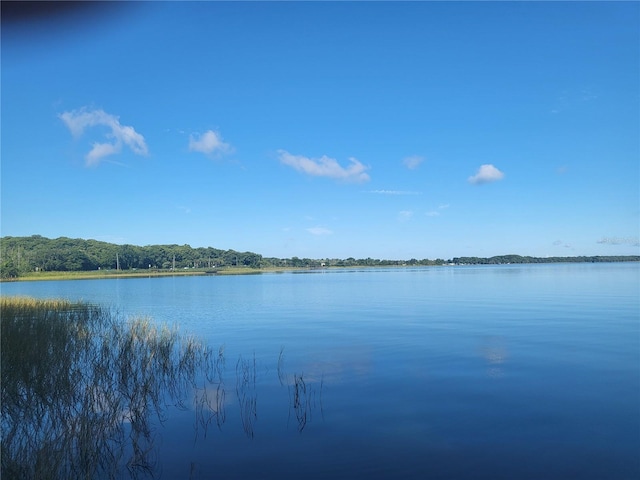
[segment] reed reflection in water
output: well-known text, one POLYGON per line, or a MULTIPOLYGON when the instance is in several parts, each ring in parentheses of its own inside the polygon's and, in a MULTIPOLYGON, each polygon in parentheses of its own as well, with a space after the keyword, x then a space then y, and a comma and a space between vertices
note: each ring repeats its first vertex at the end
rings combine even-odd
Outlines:
POLYGON ((279 356, 277 368, 278 378, 281 386, 287 385, 289 394, 290 410, 293 409, 297 422, 297 428, 299 432, 302 432, 312 417, 313 412, 316 408, 316 390, 314 384, 319 383, 320 393, 320 408, 322 415, 324 414, 322 406, 322 393, 324 382, 324 375, 321 375, 319 382, 312 378, 311 381, 308 375, 306 382, 304 378, 304 373, 287 375, 284 370, 284 347, 282 347, 279 356))
POLYGON ((256 371, 256 362, 255 355, 251 362, 240 357, 236 366, 236 375, 237 379, 236 386, 236 392, 240 407, 240 413, 243 430, 249 438, 254 438, 254 424, 257 417, 256 371))
MULTIPOLYGON (((0 298, 2 380, 1 385, 1 474, 3 478, 27 479, 152 477, 162 469, 156 445, 159 429, 169 414, 168 408, 194 409, 195 440, 205 436, 213 422, 220 430, 226 419, 225 359, 223 347, 216 351, 189 336, 180 335, 176 327, 158 326, 147 318, 123 319, 114 312, 87 303, 15 298, 0 298)), ((242 428, 248 438, 253 438, 257 417, 256 356, 249 360, 240 357, 236 365, 236 391, 242 428)), ((289 389, 290 407, 295 413, 298 431, 302 432, 315 406, 315 383, 296 373, 284 374, 282 350, 278 365, 278 380, 289 389)))
MULTIPOLYGON (((179 335, 176 328, 159 327, 143 317, 125 321, 103 308, 81 303, 13 298, 1 298, 2 417, 1 461, 3 478, 117 478, 126 470, 129 477, 152 474, 157 463, 154 445, 155 428, 164 421, 167 406, 186 408, 186 393, 192 391, 201 392, 220 386, 223 361, 222 352, 217 353, 192 338, 179 335)), ((204 424, 213 418, 223 422, 224 414, 220 408, 208 408, 206 417, 196 408, 197 423, 204 424)))

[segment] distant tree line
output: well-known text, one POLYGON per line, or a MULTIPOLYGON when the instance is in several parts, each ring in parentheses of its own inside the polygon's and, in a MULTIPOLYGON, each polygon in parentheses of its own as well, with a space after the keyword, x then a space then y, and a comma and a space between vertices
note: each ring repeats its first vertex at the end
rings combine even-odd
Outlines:
POLYGON ((640 256, 585 256, 563 257, 537 257, 514 255, 503 255, 486 258, 480 257, 455 257, 450 262, 457 265, 469 265, 516 264, 547 263, 584 263, 613 262, 640 261, 640 256))
POLYGON ((269 267, 287 267, 310 268, 330 267, 423 266, 453 264, 484 264, 584 262, 640 261, 640 256, 551 257, 545 258, 508 255, 487 258, 475 257, 457 257, 449 260, 437 259, 384 260, 368 258, 327 259, 291 258, 267 258, 252 252, 242 252, 205 247, 193 248, 188 245, 151 245, 147 246, 119 245, 95 240, 73 239, 65 237, 51 239, 37 235, 27 237, 0 237, 0 278, 13 278, 33 271, 70 271, 151 269, 160 270, 193 268, 198 269, 210 269, 224 267, 246 267, 258 269, 269 267))
POLYGON ((102 269, 106 270, 157 269, 211 268, 223 266, 237 266, 259 268, 263 266, 262 256, 251 252, 241 252, 211 248, 193 248, 188 245, 152 245, 148 246, 120 245, 93 240, 73 239, 64 237, 50 239, 37 235, 29 237, 4 237, 0 239, 0 274, 3 278, 16 277, 27 272, 40 271, 86 271, 102 269))

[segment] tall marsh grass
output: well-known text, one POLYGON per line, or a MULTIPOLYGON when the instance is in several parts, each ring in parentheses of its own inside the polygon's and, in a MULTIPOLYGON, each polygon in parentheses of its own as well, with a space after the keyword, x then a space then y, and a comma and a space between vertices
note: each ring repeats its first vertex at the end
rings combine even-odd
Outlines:
MULTIPOLYGON (((207 387, 196 384, 202 379, 211 384, 221 386, 221 366, 224 362, 222 350, 215 352, 192 338, 179 335, 177 329, 156 325, 146 318, 123 319, 114 312, 90 304, 57 300, 39 300, 28 298, 0 298, 1 380, 1 477, 9 479, 83 479, 145 476, 154 472, 153 426, 163 422, 165 409, 172 405, 183 406, 188 392, 201 391, 207 387)), ((224 414, 219 405, 216 409, 208 409, 209 417, 224 414)))

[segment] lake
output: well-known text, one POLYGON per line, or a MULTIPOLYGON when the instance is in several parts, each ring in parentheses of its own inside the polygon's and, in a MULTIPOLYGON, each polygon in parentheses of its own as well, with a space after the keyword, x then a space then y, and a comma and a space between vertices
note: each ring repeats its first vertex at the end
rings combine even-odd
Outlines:
POLYGON ((125 316, 149 316, 155 321, 178 325, 182 333, 193 334, 215 348, 224 346, 224 394, 208 406, 219 414, 206 430, 194 420, 195 408, 169 409, 153 433, 154 476, 162 478, 343 478, 640 479, 640 265, 636 263, 596 264, 566 264, 324 270, 241 276, 203 276, 2 283, 1 294, 90 301, 116 309, 125 316))

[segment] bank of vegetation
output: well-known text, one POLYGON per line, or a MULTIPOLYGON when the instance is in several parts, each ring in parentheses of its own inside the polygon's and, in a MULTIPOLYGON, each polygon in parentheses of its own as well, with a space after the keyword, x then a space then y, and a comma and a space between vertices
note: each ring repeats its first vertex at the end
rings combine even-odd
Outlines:
POLYGON ((456 265, 486 265, 509 264, 528 264, 551 263, 591 263, 640 261, 640 256, 584 256, 564 257, 560 256, 554 257, 537 257, 514 255, 503 255, 486 258, 480 257, 455 257, 450 262, 456 265))
POLYGON ((203 247, 194 248, 188 245, 157 245, 139 246, 126 244, 122 245, 94 240, 74 239, 63 237, 51 239, 37 235, 26 237, 0 237, 0 279, 13 279, 37 273, 39 278, 49 278, 41 272, 100 272, 105 275, 125 272, 130 275, 146 273, 161 274, 188 270, 205 272, 236 271, 258 271, 264 269, 294 268, 345 267, 419 266, 457 264, 496 264, 521 263, 640 261, 640 256, 534 257, 515 255, 494 256, 489 258, 475 257, 458 257, 450 259, 424 259, 392 260, 365 258, 352 258, 340 259, 334 258, 316 259, 292 257, 288 258, 264 257, 258 253, 203 247))

